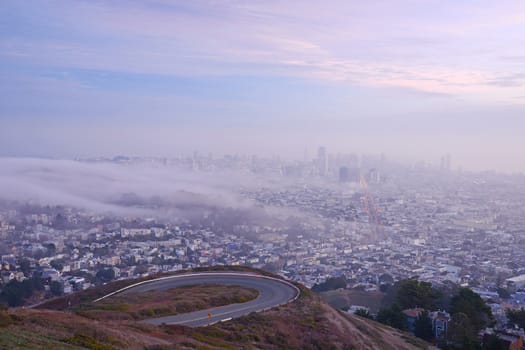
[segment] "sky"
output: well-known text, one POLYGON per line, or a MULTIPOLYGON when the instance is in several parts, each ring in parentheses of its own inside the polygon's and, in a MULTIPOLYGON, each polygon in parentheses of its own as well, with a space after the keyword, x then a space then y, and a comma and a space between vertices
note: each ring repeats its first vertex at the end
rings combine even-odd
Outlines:
POLYGON ((306 149, 313 158, 319 144, 334 152, 383 153, 409 160, 423 159, 437 163, 442 154, 451 153, 454 167, 476 170, 493 169, 509 172, 525 170, 525 3, 521 0, 487 0, 249 1, 88 0, 1 0, 0 13, 0 156, 31 156, 64 157, 128 154, 170 156, 192 152, 281 154, 286 157, 302 157, 306 149))

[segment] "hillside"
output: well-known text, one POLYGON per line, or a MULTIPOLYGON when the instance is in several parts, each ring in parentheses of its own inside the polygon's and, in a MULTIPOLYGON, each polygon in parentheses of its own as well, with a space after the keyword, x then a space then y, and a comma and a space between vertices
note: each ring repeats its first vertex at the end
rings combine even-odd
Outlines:
MULTIPOLYGON (((249 299, 256 296, 253 290, 228 286, 214 286, 199 285, 155 295, 116 297, 96 306, 87 301, 64 310, 36 309, 13 309, 2 313, 0 319, 0 349, 98 349, 102 350, 123 349, 311 349, 348 349, 407 350, 428 348, 427 344, 409 335, 368 320, 344 314, 331 307, 301 285, 301 297, 293 303, 259 313, 254 313, 237 319, 207 327, 191 328, 180 326, 152 326, 138 322, 146 310, 154 310, 159 308, 155 297, 165 298, 163 304, 172 312, 181 312, 249 299), (176 294, 178 300, 172 303, 167 302, 176 294), (185 306, 180 309, 181 302, 185 306)), ((112 289, 112 285, 105 285, 104 290, 112 289)), ((56 301, 48 305, 58 305, 62 303, 56 301)), ((97 291, 88 291, 91 295, 97 291)), ((85 297, 76 296, 79 300, 85 297)))

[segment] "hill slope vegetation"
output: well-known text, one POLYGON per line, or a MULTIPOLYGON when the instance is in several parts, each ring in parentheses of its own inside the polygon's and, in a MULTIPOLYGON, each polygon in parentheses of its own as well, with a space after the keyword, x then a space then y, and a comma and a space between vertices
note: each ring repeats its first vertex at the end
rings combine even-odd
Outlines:
MULTIPOLYGON (((195 328, 173 325, 152 326, 140 322, 132 317, 123 317, 121 307, 123 301, 115 298, 115 304, 105 300, 103 313, 105 317, 95 317, 85 310, 93 310, 94 306, 87 302, 61 310, 57 305, 64 305, 60 301, 48 304, 56 309, 11 309, 0 312, 0 348, 19 349, 92 349, 104 350, 127 349, 328 349, 339 349, 410 350, 431 348, 428 344, 405 333, 360 317, 348 315, 330 307, 317 296, 299 284, 301 291, 301 297, 293 303, 259 313, 253 313, 247 316, 207 327, 195 328), (111 315, 113 307, 115 314, 111 315)), ((254 297, 253 291, 229 287, 213 289, 213 297, 200 299, 198 308, 205 308, 215 305, 219 299, 221 303, 238 301, 239 296, 246 297, 254 297)), ((210 291, 210 286, 197 285, 192 287, 184 287, 183 295, 200 295, 210 291)), ((141 309, 140 298, 134 298, 133 310, 141 309)), ((151 299, 146 295, 144 299, 145 304, 151 303, 151 299)), ((84 300, 84 297, 77 296, 75 300, 84 300)), ((106 285, 105 290, 112 289, 106 285)))

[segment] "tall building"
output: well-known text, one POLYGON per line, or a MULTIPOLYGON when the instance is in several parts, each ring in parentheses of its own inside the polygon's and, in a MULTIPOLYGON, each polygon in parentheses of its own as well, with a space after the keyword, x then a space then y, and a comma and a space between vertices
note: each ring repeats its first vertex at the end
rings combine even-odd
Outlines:
POLYGON ((328 172, 328 159, 326 149, 325 147, 321 146, 318 150, 317 160, 318 170, 320 175, 322 176, 326 176, 328 172))
POLYGON ((441 157, 441 167, 440 165, 441 170, 448 171, 452 170, 451 169, 451 156, 450 154, 446 154, 441 157))
POLYGON ((360 168, 356 167, 349 167, 348 170, 349 181, 355 183, 359 183, 360 181, 361 172, 360 168))
POLYGON ((368 171, 367 181, 370 183, 380 183, 381 181, 381 175, 379 170, 375 168, 373 168, 368 171))
POLYGON ((359 183, 360 179, 360 169, 355 167, 349 167, 343 166, 339 168, 339 181, 342 183, 359 183))
POLYGON ((339 168, 339 182, 343 183, 350 182, 350 175, 349 168, 344 166, 339 168))

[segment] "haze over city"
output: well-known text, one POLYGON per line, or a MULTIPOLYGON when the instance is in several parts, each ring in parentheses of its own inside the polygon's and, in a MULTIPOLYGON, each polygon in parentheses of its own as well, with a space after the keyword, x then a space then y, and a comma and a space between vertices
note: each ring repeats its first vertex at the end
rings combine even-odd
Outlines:
POLYGON ((422 159, 438 166, 442 154, 453 154, 453 169, 481 170, 492 169, 504 172, 525 172, 523 161, 525 114, 525 4, 521 1, 331 1, 327 2, 265 1, 207 1, 158 1, 3 1, 0 10, 0 156, 29 156, 68 158, 105 155, 171 156, 194 153, 279 155, 283 157, 302 159, 306 150, 310 158, 315 158, 318 145, 325 145, 330 152, 385 153, 410 164, 422 159))
POLYGON ((189 0, 0 0, 0 349, 80 349, 133 350, 185 349, 306 350, 525 350, 525 12, 525 0, 189 0))

